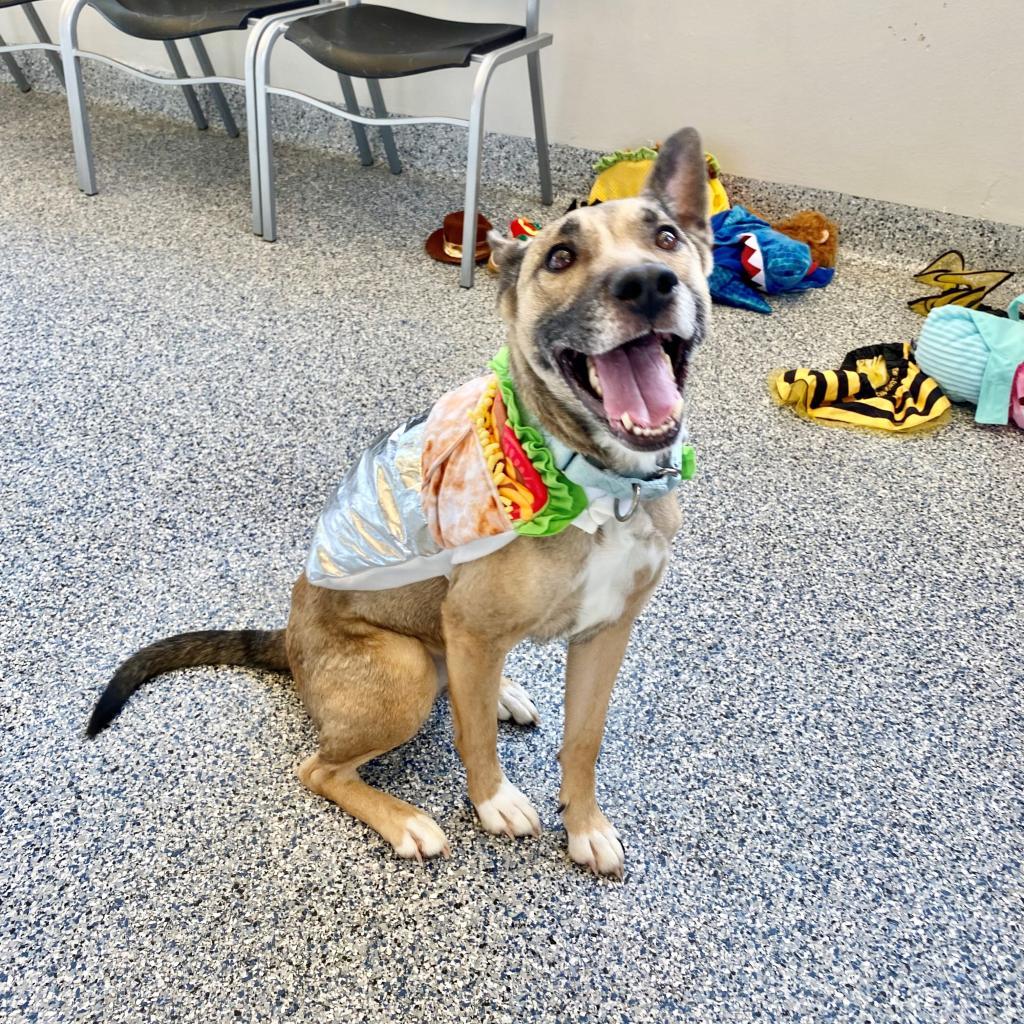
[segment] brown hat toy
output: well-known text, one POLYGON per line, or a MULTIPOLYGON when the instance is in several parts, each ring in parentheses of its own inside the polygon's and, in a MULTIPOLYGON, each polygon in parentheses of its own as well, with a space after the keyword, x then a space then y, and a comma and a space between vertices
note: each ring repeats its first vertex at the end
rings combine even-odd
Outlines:
MULTIPOLYGON (((426 239, 425 248, 427 254, 437 261, 449 264, 460 264, 462 260, 462 245, 464 225, 464 211, 457 211, 444 216, 443 227, 436 230, 426 239)), ((492 225, 483 215, 478 213, 474 261, 478 263, 488 259, 491 251, 486 236, 492 225)))

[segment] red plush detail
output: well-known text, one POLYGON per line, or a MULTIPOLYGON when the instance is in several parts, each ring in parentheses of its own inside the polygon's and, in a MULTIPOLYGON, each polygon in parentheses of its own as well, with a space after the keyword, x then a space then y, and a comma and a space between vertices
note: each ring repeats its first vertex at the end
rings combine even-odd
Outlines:
MULTIPOLYGON (((530 492, 534 500, 534 511, 538 513, 548 501, 547 489, 542 479, 533 466, 517 438, 512 428, 506 423, 501 434, 501 446, 506 458, 513 468, 523 486, 530 492)), ((519 518, 515 513, 512 518, 519 518)))
POLYGON ((510 234, 513 239, 526 240, 537 235, 539 228, 537 224, 525 218, 516 217, 510 224, 510 234))

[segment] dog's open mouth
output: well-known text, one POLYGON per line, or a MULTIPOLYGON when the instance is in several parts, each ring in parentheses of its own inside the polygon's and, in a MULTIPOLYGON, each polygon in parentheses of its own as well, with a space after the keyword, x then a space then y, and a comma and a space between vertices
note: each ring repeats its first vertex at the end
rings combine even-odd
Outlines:
POLYGON ((622 441, 634 449, 651 450, 668 447, 679 433, 684 408, 683 395, 691 346, 690 342, 674 334, 652 332, 631 340, 608 352, 591 356, 569 349, 561 350, 558 358, 563 374, 587 407, 606 419, 612 432, 622 441))

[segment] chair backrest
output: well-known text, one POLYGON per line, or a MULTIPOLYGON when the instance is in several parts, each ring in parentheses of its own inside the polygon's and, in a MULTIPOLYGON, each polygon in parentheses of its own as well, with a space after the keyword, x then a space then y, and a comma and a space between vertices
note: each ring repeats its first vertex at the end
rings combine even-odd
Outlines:
MULTIPOLYGON (((533 36, 537 34, 539 30, 539 12, 540 0, 526 0, 525 7, 526 7, 525 24, 527 37, 533 36)), ((355 6, 362 2, 360 0, 348 0, 348 6, 355 6)), ((317 0, 318 3, 323 3, 330 2, 330 0, 317 0)))

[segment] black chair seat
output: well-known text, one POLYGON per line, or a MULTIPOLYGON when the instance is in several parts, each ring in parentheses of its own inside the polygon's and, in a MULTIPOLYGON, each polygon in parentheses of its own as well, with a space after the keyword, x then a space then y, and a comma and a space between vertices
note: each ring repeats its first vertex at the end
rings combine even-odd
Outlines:
POLYGON ((319 63, 345 75, 373 79, 400 77, 444 68, 467 67, 472 55, 486 52, 525 38, 525 27, 512 25, 471 23, 443 20, 378 5, 360 4, 308 17, 292 24, 286 36, 319 63))
POLYGON ((250 17, 263 16, 309 5, 301 0, 201 0, 92 0, 91 5, 116 27, 125 33, 137 38, 168 41, 186 38, 219 31, 244 29, 250 17))

